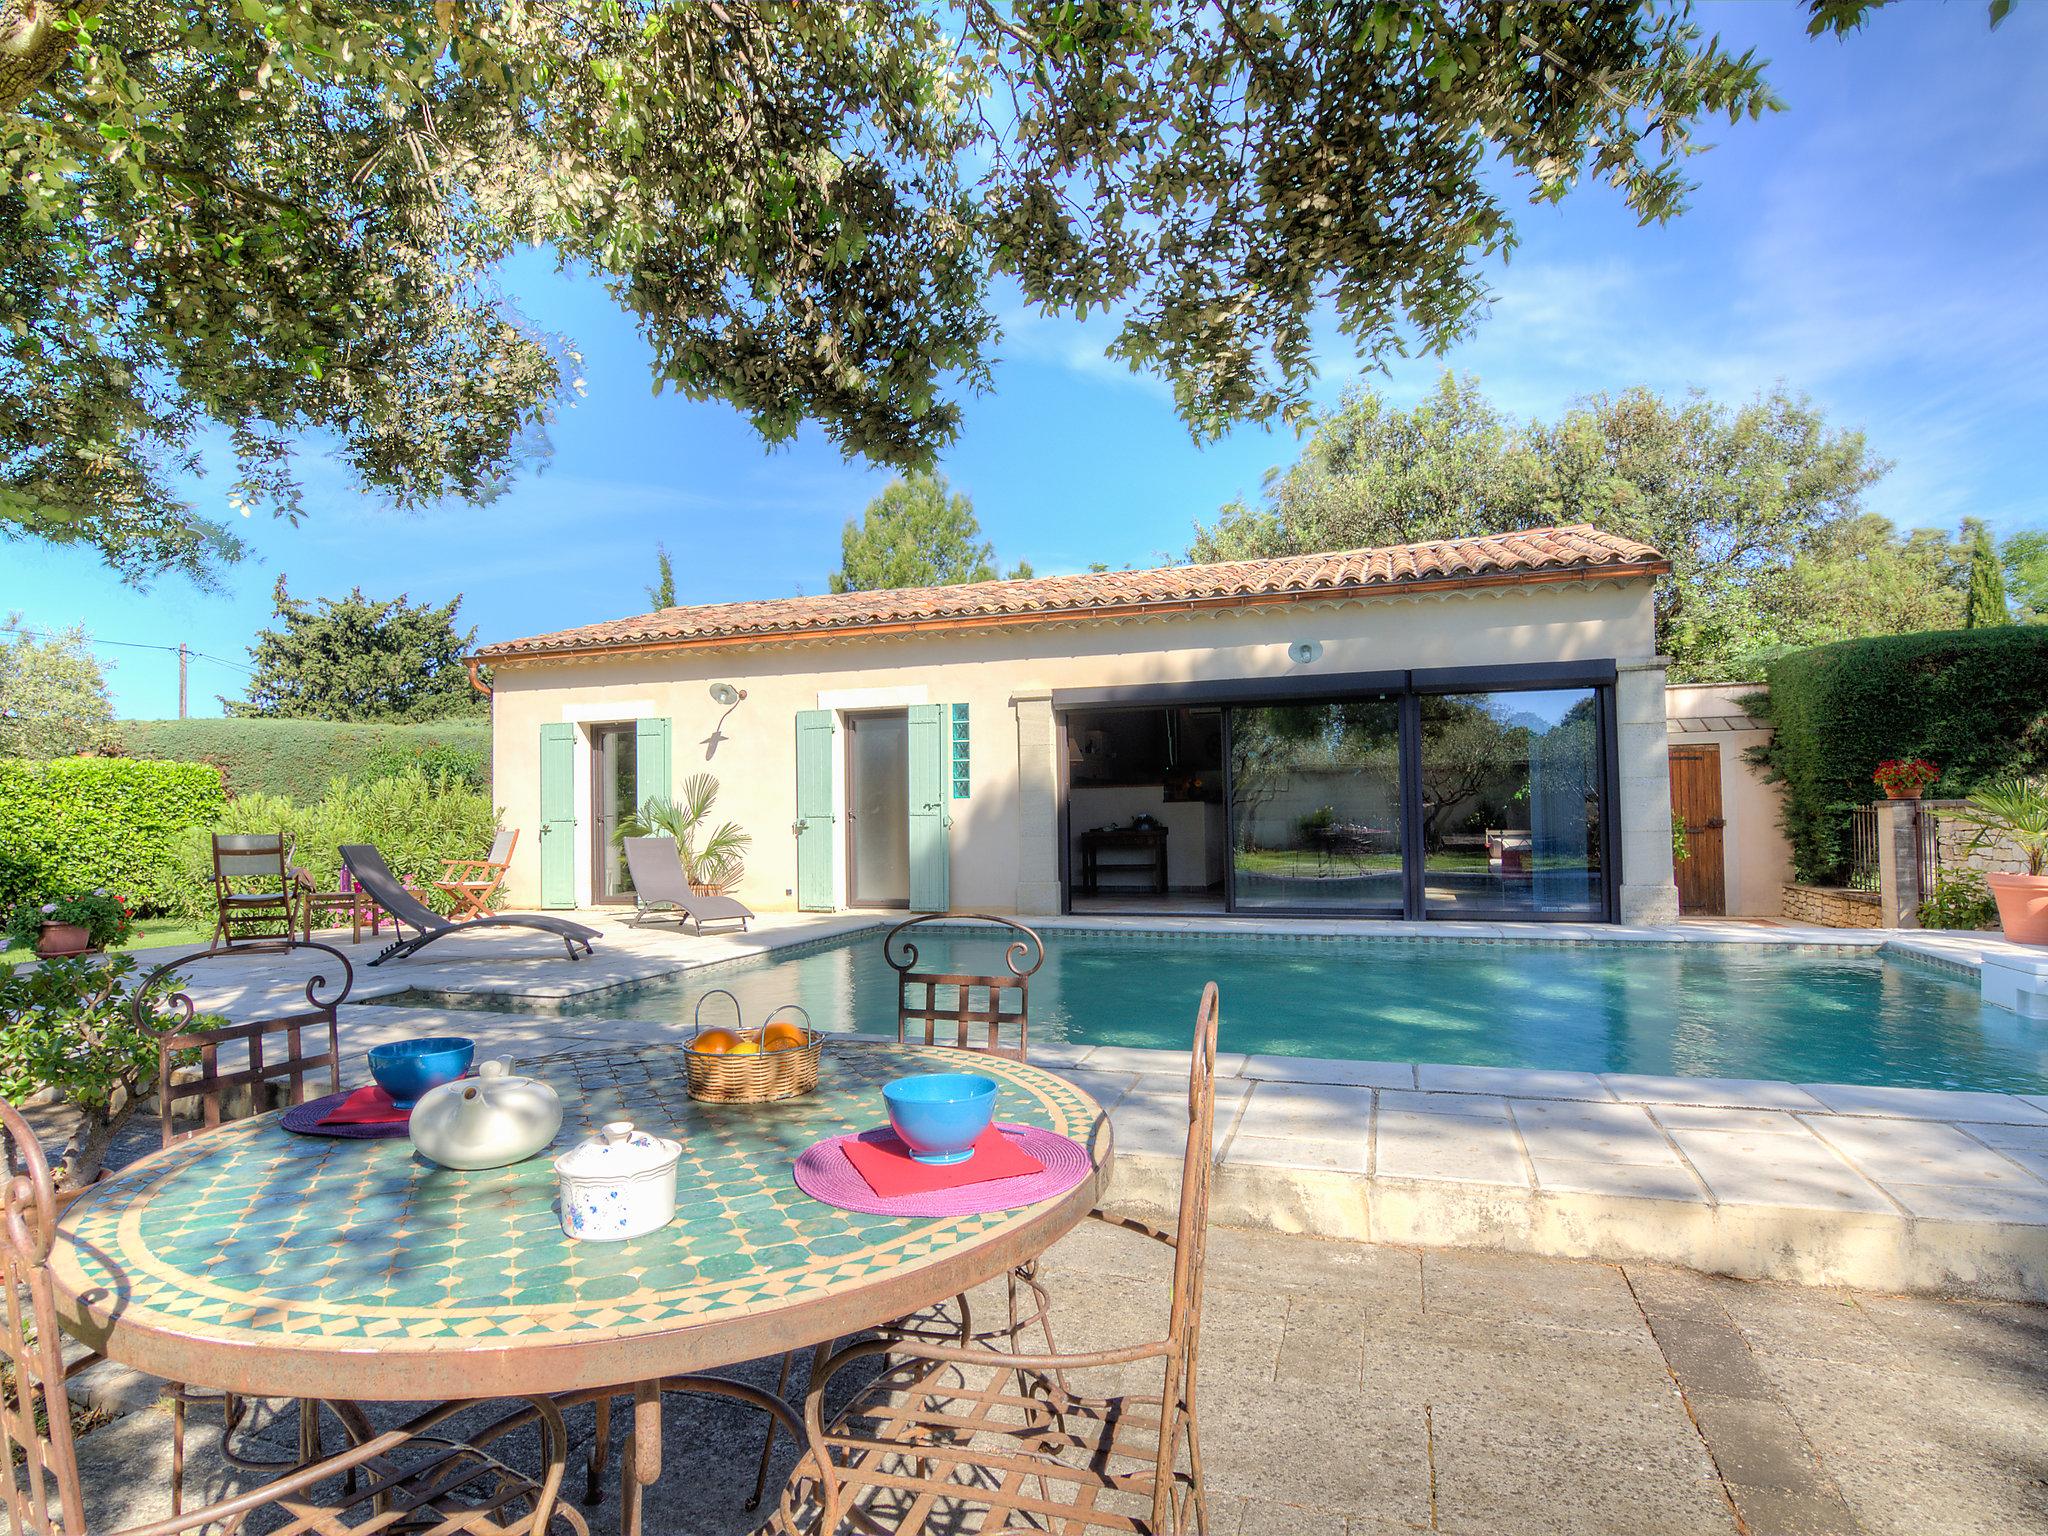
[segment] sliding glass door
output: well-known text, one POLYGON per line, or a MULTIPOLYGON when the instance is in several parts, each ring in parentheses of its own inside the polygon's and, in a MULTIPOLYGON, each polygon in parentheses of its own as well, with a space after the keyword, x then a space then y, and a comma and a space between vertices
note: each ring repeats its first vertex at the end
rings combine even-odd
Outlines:
POLYGON ((1602 857, 1602 733, 1597 689, 1578 688, 1428 695, 1418 698, 1422 885, 1428 915, 1605 915, 1602 857))
POLYGON ((1605 918, 1607 906, 1604 691, 1590 686, 1459 692, 1392 691, 1349 698, 1233 706, 1227 710, 1230 909, 1240 912, 1343 913, 1374 916, 1605 918))
POLYGON ((1237 910, 1321 910, 1400 915, 1405 908, 1399 698, 1385 695, 1352 700, 1237 708, 1230 712, 1230 791, 1233 907, 1237 910))

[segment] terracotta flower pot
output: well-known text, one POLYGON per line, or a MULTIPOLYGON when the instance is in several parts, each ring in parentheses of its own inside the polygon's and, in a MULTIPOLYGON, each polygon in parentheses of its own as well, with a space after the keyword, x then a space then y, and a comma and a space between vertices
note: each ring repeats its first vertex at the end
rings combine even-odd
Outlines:
POLYGON ((1887 798, 1897 800, 1916 800, 1922 797, 1920 790, 1901 785, 1885 786, 1885 791, 1887 798))
POLYGON ((42 958, 70 957, 90 952, 96 947, 91 944, 89 930, 83 925, 58 922, 44 922, 35 947, 38 956, 42 958))
POLYGON ((2048 946, 2048 875, 2041 876, 1993 872, 1986 875, 1986 881, 1996 901, 2004 936, 2012 942, 2048 946))

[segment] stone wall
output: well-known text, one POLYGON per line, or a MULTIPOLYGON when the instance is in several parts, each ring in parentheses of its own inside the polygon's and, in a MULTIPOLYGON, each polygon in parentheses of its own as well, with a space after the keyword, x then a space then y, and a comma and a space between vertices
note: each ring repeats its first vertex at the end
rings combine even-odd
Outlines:
POLYGON ((1782 887, 1781 916, 1784 921, 1836 928, 1866 928, 1880 926, 1880 898, 1878 892, 1788 883, 1782 887))
POLYGON ((1962 800, 1923 800, 1921 806, 1922 812, 1935 814, 1938 868, 1949 872, 1962 871, 2026 873, 2025 854, 2008 839, 1994 838, 1973 850, 1970 846, 1977 830, 1942 813, 1965 805, 1962 800))

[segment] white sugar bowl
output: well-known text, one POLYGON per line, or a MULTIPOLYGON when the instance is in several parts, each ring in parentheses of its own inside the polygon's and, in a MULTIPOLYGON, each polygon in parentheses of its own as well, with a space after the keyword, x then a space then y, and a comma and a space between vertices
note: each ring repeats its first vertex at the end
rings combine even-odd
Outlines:
POLYGON ((510 1074, 506 1062, 493 1060, 480 1064, 477 1077, 443 1084, 422 1096, 409 1118, 408 1132, 416 1149, 425 1157, 446 1167, 467 1170, 491 1169, 522 1161, 548 1145, 559 1131, 564 1113, 554 1089, 535 1079, 510 1074))
POLYGON ((624 1241, 660 1229, 675 1217, 680 1143, 635 1129, 629 1121, 605 1123, 600 1132, 555 1160, 559 1189, 560 1218, 564 1232, 571 1238, 589 1241, 624 1241))

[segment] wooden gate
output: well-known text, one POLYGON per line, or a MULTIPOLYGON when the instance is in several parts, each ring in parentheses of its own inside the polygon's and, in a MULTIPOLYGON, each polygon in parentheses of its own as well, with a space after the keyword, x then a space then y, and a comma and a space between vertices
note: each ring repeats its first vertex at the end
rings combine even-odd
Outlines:
POLYGON ((1674 864, 1681 914, 1705 916, 1725 914, 1724 822, 1722 808, 1719 746, 1687 745, 1669 748, 1669 768, 1673 815, 1683 824, 1687 856, 1674 864))

